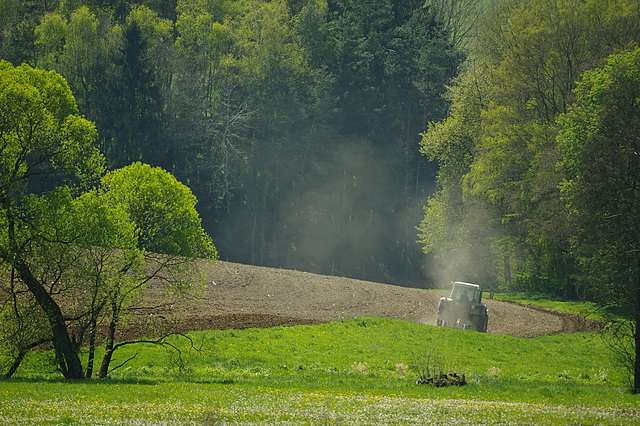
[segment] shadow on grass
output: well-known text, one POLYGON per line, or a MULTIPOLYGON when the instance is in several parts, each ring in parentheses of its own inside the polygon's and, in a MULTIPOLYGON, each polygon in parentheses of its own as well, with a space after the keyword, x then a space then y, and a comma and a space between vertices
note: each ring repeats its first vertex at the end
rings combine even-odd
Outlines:
POLYGON ((157 385, 161 381, 156 380, 129 378, 122 378, 114 379, 110 378, 96 379, 98 378, 76 380, 72 379, 66 379, 62 377, 57 378, 47 377, 14 377, 10 378, 0 378, 0 382, 7 383, 39 383, 62 384, 71 384, 75 385, 80 384, 130 384, 153 385, 157 385))

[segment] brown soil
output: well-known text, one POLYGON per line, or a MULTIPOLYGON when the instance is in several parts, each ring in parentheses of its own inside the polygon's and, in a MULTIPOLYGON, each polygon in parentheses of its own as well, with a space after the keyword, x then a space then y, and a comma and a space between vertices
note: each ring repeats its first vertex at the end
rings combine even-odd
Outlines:
MULTIPOLYGON (((439 292, 294 271, 254 266, 219 261, 206 268, 207 288, 204 294, 191 300, 169 303, 162 310, 137 311, 135 325, 126 333, 139 335, 145 322, 153 323, 155 328, 162 325, 180 332, 209 329, 238 329, 322 323, 361 316, 369 316, 399 319, 434 325, 436 321, 438 300, 443 294, 439 292)), ((490 314, 488 333, 527 337, 584 331, 596 331, 600 329, 600 324, 575 315, 562 314, 537 307, 485 299, 490 314)), ((158 293, 158 287, 150 286, 147 295, 152 300, 158 293)))

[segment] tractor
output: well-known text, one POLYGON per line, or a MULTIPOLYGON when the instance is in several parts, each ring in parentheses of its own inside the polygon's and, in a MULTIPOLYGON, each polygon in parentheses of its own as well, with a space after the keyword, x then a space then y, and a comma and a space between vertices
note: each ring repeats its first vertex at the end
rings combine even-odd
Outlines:
POLYGON ((454 282, 451 292, 450 297, 443 297, 439 300, 437 326, 461 329, 475 330, 481 332, 487 332, 488 316, 488 309, 482 302, 482 291, 479 285, 461 282, 454 282))

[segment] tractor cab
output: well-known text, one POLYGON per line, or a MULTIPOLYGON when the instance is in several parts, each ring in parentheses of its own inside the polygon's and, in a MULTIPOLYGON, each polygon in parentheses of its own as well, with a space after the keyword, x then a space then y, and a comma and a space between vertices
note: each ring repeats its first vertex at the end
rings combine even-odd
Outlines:
POLYGON ((477 304, 481 303, 482 293, 479 286, 475 284, 464 283, 460 282, 456 282, 453 287, 451 293, 450 298, 457 302, 464 303, 477 304))

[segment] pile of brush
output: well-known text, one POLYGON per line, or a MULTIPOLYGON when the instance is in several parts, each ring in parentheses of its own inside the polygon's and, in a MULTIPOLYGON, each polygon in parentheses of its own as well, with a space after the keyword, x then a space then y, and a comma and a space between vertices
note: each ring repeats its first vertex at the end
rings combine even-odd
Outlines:
POLYGON ((455 372, 450 374, 438 374, 424 378, 420 378, 415 382, 420 385, 424 384, 431 385, 436 387, 455 386, 462 386, 467 384, 465 374, 459 375, 455 372))

